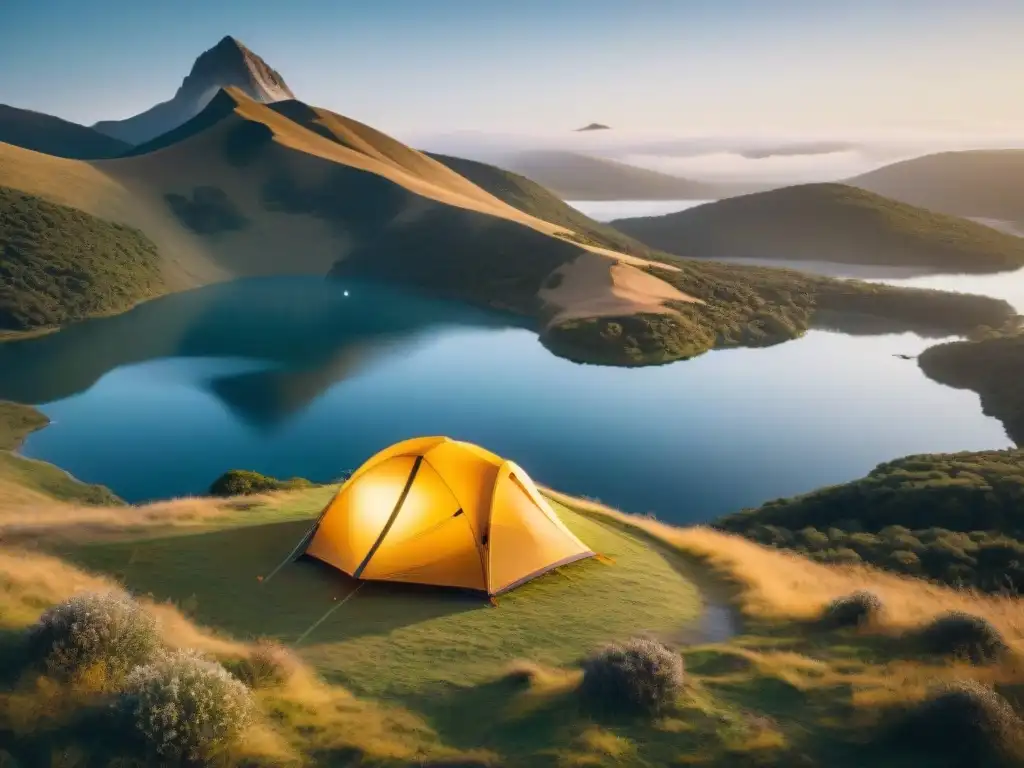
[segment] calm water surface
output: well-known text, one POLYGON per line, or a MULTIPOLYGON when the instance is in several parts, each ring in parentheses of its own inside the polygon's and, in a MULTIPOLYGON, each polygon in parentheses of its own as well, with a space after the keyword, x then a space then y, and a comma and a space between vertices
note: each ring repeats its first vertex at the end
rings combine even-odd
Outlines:
POLYGON ((597 201, 568 201, 569 205, 598 221, 610 221, 618 218, 658 216, 676 212, 714 201, 710 200, 614 200, 608 201, 601 200, 597 201))
POLYGON ((330 480, 392 442, 415 435, 444 434, 477 442, 522 464, 541 483, 677 522, 703 521, 745 506, 861 476, 878 462, 911 453, 1007 447, 1009 443, 999 422, 981 415, 976 395, 932 383, 912 361, 896 358, 936 343, 910 334, 854 337, 820 331, 772 348, 715 351, 693 360, 643 370, 579 365, 551 356, 532 333, 501 317, 369 284, 343 284, 308 278, 274 278, 208 288, 147 303, 122 316, 83 323, 36 340, 0 345, 0 397, 38 404, 54 423, 27 441, 26 454, 53 462, 86 481, 103 483, 131 502, 201 492, 225 469, 247 468, 274 475, 330 480))

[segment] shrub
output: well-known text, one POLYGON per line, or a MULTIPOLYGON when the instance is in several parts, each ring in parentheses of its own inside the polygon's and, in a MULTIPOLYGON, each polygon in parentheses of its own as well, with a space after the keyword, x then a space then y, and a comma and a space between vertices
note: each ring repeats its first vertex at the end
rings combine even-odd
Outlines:
POLYGON ((867 591, 859 591, 833 600, 823 609, 822 622, 831 627, 857 627, 866 625, 876 618, 882 609, 882 601, 874 594, 867 591))
POLYGON ((118 710, 135 731, 150 752, 160 757, 162 765, 169 761, 182 761, 203 764, 227 751, 252 718, 254 705, 250 691, 221 665, 188 652, 177 652, 165 655, 153 663, 136 668, 127 678, 118 701, 118 710))
POLYGON ((219 477, 210 487, 209 494, 222 497, 263 493, 272 491, 287 490, 308 487, 312 485, 308 480, 301 478, 292 478, 288 480, 281 480, 252 471, 246 470, 230 470, 219 477))
POLYGON ((102 666, 107 684, 116 684, 136 666, 150 660, 158 650, 160 642, 155 619, 128 595, 116 593, 85 593, 74 596, 46 610, 28 633, 28 651, 30 658, 45 665, 50 673, 65 679, 71 679, 90 668, 102 666))
POLYGON ((259 689, 283 685, 295 674, 301 663, 286 647, 267 641, 261 641, 255 645, 249 655, 227 666, 230 672, 251 689, 259 689))
POLYGON ((621 645, 609 645, 583 662, 584 674, 580 692, 585 702, 593 709, 621 713, 654 714, 671 706, 682 688, 684 681, 684 670, 681 656, 654 640, 635 638, 621 645))
POLYGON ((974 681, 955 681, 938 687, 923 701, 896 721, 889 736, 901 746, 942 755, 955 760, 954 765, 975 766, 1019 766, 1022 753, 1020 735, 1024 725, 1006 700, 993 690, 974 681))
POLYGON ((924 650, 930 653, 962 656, 975 663, 984 663, 996 660, 1007 651, 1008 647, 997 629, 987 619, 957 611, 940 616, 924 627, 918 633, 918 638, 924 650))

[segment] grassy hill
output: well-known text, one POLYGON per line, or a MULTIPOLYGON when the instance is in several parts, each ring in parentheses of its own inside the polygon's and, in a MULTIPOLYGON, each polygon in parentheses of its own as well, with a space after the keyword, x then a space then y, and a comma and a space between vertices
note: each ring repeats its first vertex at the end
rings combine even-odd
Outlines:
POLYGON ((98 159, 116 157, 129 149, 130 145, 87 127, 46 114, 0 104, 0 142, 63 158, 98 159))
POLYGON ((715 523, 718 528, 743 535, 761 543, 796 551, 821 561, 850 564, 864 562, 890 570, 989 591, 1024 590, 1024 450, 1009 450, 909 456, 879 465, 864 478, 789 499, 781 499, 731 515, 715 523))
POLYGON ((851 179, 847 183, 918 206, 949 214, 1024 223, 1024 149, 1001 150, 978 150, 938 153, 893 164, 851 179))
POLYGON ((48 463, 25 458, 15 453, 25 439, 30 433, 46 426, 49 422, 45 416, 33 408, 0 400, 0 493, 7 508, 29 508, 35 504, 51 504, 56 501, 92 505, 112 505, 121 503, 116 496, 103 486, 84 484, 79 482, 62 470, 48 463))
POLYGON ((969 272, 987 272, 1011 269, 1024 265, 1024 240, 971 221, 925 210, 844 184, 807 184, 732 198, 663 216, 617 220, 611 225, 653 247, 688 257, 725 258, 770 258, 895 266, 917 266, 969 272))
POLYGON ((933 379, 949 386, 978 392, 985 413, 1002 421, 1010 437, 1019 445, 1024 445, 1024 389, 1019 385, 1024 374, 1024 333, 1006 334, 994 334, 990 337, 942 344, 925 350, 917 359, 923 371, 933 379))
POLYGON ((482 162, 444 155, 427 153, 432 157, 504 202, 528 214, 562 226, 593 244, 634 255, 647 256, 651 248, 619 232, 609 225, 595 221, 566 203, 546 188, 526 177, 482 162))
POLYGON ((715 199, 751 190, 734 185, 697 181, 667 174, 607 159, 558 150, 540 150, 520 153, 507 157, 503 162, 509 169, 540 184, 566 200, 606 200, 715 199))
POLYGON ((21 330, 64 323, 94 315, 123 311, 138 301, 160 294, 165 288, 155 244, 139 231, 123 225, 101 220, 84 212, 0 185, 0 310, 0 330, 21 330))

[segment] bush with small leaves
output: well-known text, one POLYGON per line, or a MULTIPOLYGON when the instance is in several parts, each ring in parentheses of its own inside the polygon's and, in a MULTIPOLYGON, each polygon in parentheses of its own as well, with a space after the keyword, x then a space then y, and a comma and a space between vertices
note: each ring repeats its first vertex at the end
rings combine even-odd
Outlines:
POLYGON ((138 667, 127 677, 117 703, 117 711, 134 730, 149 751, 164 764, 177 761, 192 764, 207 764, 224 756, 253 717, 254 704, 250 690, 219 664, 188 652, 168 653, 151 664, 138 667))
POLYGON ((917 632, 917 638, 924 650, 929 653, 959 656, 976 663, 986 663, 998 660, 1008 651, 1008 647, 999 631, 986 619, 959 611, 954 611, 938 617, 917 632))
POLYGON ((634 638, 621 645, 609 645, 584 661, 584 672, 580 693, 586 705, 595 710, 611 713, 636 714, 655 714, 668 708, 674 703, 684 684, 684 666, 680 655, 652 639, 634 638))
POLYGON ((74 596, 46 610, 28 632, 27 643, 29 657, 37 663, 42 663, 51 674, 63 679, 72 679, 91 669, 101 668, 106 687, 115 686, 135 667, 152 659, 161 645, 156 621, 141 605, 126 594, 112 593, 85 593, 74 596))
POLYGON ((830 627, 857 627, 867 625, 879 615, 883 606, 881 600, 873 593, 866 591, 859 591, 835 599, 825 606, 822 616, 822 623, 830 627))
POLYGON ((903 715, 888 730, 888 737, 901 747, 934 754, 941 754, 952 765, 1006 767, 1021 765, 1024 725, 1007 700, 993 690, 973 680, 946 683, 937 687, 921 702, 903 715))
POLYGON ((283 685, 296 674, 301 664, 294 654, 282 645, 267 641, 259 641, 247 656, 225 665, 231 673, 250 688, 255 690, 283 685))

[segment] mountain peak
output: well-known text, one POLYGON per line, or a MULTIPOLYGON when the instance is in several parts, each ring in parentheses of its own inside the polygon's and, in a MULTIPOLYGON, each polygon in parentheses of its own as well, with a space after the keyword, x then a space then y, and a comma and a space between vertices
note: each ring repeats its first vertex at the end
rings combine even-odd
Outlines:
POLYGON ((575 132, 581 132, 603 130, 610 130, 610 126, 603 124, 594 122, 587 125, 577 129, 575 129, 575 132))
POLYGON ((179 126, 201 112, 221 89, 234 86, 254 100, 264 103, 295 99, 294 95, 278 72, 235 37, 226 35, 216 44, 199 55, 172 99, 161 103, 138 115, 124 120, 97 123, 94 128, 110 136, 137 145, 147 142, 158 136, 179 126))

